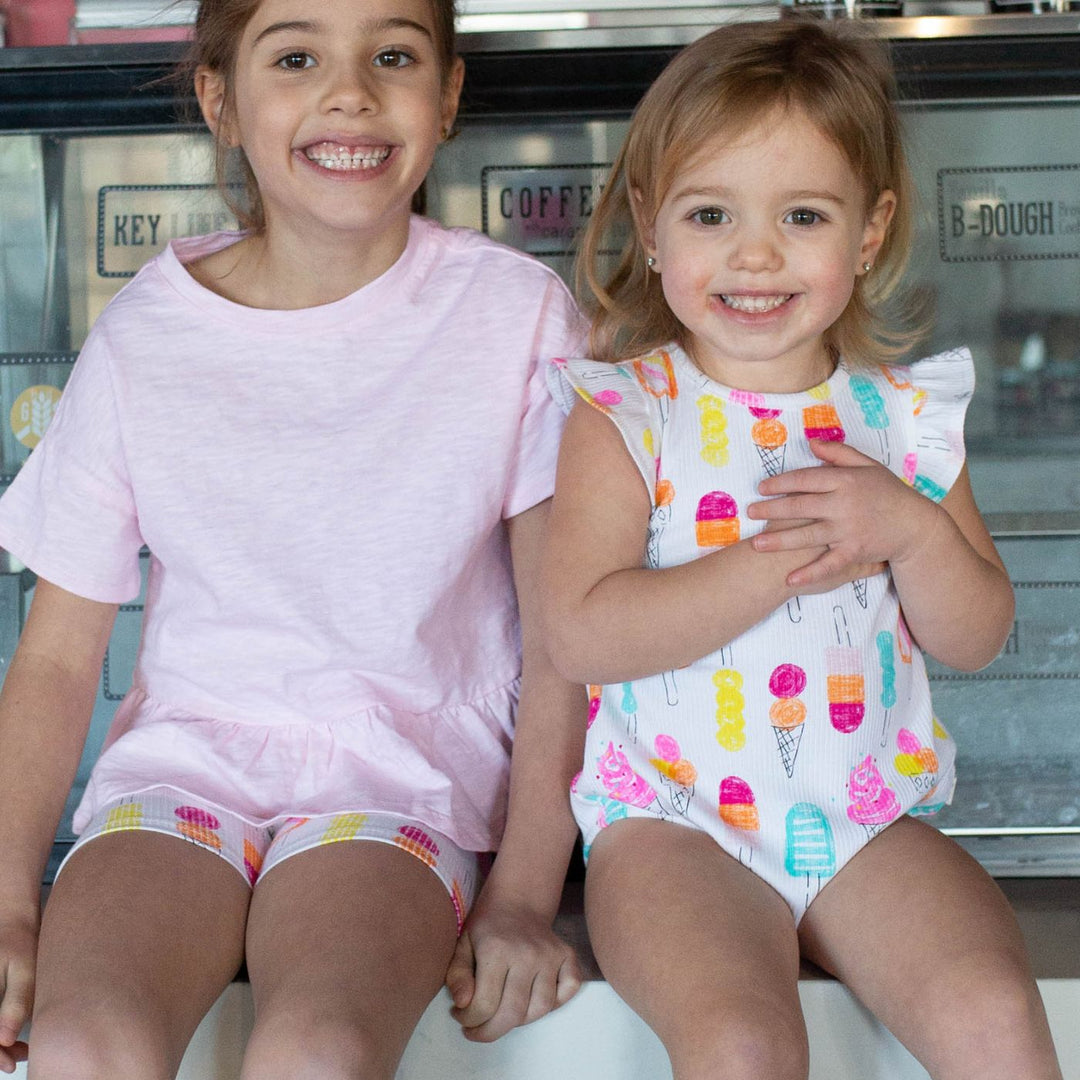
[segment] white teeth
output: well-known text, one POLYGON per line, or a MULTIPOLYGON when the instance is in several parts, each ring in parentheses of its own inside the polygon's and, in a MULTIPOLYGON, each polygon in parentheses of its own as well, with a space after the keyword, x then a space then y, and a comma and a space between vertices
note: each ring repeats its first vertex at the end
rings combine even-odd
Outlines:
POLYGON ((751 313, 764 313, 775 309, 788 301, 793 294, 765 296, 727 295, 722 294, 721 299, 725 305, 735 310, 751 313))
POLYGON ((327 169, 343 171, 350 170, 364 170, 374 168, 387 159, 391 151, 390 147, 355 151, 343 146, 333 147, 323 144, 305 149, 305 156, 313 162, 327 169))

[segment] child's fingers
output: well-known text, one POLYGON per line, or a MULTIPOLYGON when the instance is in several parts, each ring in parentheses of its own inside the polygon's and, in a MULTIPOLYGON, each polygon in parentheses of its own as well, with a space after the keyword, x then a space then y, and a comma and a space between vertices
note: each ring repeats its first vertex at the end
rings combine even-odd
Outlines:
POLYGON ((791 588, 810 589, 822 583, 828 583, 831 589, 839 581, 851 580, 850 571, 854 564, 850 557, 837 549, 831 549, 812 561, 788 574, 787 583, 791 588))
POLYGON ((13 1047, 24 1024, 29 1017, 32 1006, 34 979, 33 968, 9 961, 6 969, 2 1003, 0 1003, 0 1047, 5 1048, 13 1047))
POLYGON ((498 1012, 504 999, 506 982, 508 977, 508 968, 506 964, 493 962, 489 960, 478 967, 475 975, 472 995, 467 1005, 461 1008, 457 1007, 451 1010, 452 1017, 461 1025, 466 1036, 471 1038, 473 1033, 484 1028, 498 1012))
POLYGON ((467 930, 460 935, 445 978, 445 983, 454 1003, 455 1009, 466 1009, 473 999, 475 991, 475 959, 470 936, 467 930))
POLYGON ((878 464, 879 463, 845 443, 827 440, 810 440, 810 449, 818 459, 825 463, 845 467, 858 467, 878 464))
POLYGON ((824 523, 819 521, 812 521, 808 523, 787 529, 771 529, 757 534, 750 540, 754 550, 761 552, 778 552, 809 548, 823 548, 828 544, 823 535, 824 523))
POLYGON ((15 1071, 16 1064, 28 1060, 28 1047, 26 1042, 17 1041, 8 1046, 0 1049, 0 1072, 11 1073, 15 1071))
POLYGON ((555 1007, 559 1007, 571 999, 578 991, 582 983, 582 975, 579 962, 576 953, 571 952, 558 971, 555 1007))

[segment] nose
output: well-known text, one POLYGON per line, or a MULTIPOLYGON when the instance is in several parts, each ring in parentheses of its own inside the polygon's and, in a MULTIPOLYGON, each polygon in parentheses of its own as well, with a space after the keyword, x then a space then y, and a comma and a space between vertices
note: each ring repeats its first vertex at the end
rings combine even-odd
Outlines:
POLYGON ((323 99, 323 110, 328 113, 338 111, 350 116, 358 115, 365 112, 373 113, 378 111, 379 105, 377 91, 374 80, 366 68, 360 65, 342 65, 329 72, 323 99))
POLYGON ((783 256, 776 239, 766 227, 744 226, 735 235, 728 262, 730 268, 755 272, 777 271, 782 266, 783 256))

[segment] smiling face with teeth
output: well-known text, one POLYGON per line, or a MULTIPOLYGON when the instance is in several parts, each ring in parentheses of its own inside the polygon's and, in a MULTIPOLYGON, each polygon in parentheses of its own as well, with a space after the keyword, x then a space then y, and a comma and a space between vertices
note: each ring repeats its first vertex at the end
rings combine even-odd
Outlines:
POLYGON ((412 197, 430 168, 436 148, 455 117, 463 72, 460 60, 445 60, 432 0, 261 0, 242 33, 231 73, 200 69, 195 84, 204 115, 218 138, 241 148, 256 179, 266 225, 258 239, 267 249, 339 260, 345 251, 363 251, 373 276, 385 270, 404 250, 412 197))
POLYGON ((825 336, 847 307, 864 262, 872 263, 885 235, 896 199, 888 191, 869 200, 843 153, 799 109, 776 109, 740 138, 712 143, 675 176, 651 225, 641 229, 644 248, 654 259, 667 303, 685 329, 684 345, 705 373, 727 386, 760 392, 794 392, 814 386, 830 374, 835 364, 825 336))

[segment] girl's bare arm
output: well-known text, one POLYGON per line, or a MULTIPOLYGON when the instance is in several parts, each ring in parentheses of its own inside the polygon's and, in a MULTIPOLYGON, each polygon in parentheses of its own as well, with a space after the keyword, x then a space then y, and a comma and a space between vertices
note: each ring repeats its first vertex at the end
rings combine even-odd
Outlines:
POLYGON ((879 463, 844 444, 818 442, 812 446, 826 467, 796 470, 762 482, 762 494, 782 496, 749 506, 749 516, 782 523, 788 518, 811 519, 811 523, 785 531, 758 534, 753 543, 764 550, 779 551, 789 545, 827 544, 827 553, 792 573, 788 580, 796 587, 812 584, 819 575, 833 573, 832 563, 842 564, 855 559, 879 559, 889 563, 908 627, 923 649, 944 664, 963 670, 976 670, 994 660, 1009 634, 1014 616, 1014 597, 1009 579, 975 503, 966 465, 940 504, 919 493, 879 463))
POLYGON ((550 501, 511 518, 508 525, 521 620, 523 656, 521 695, 516 719, 507 823, 495 864, 466 926, 446 980, 456 1006, 454 1015, 471 1041, 493 1041, 514 1026, 533 1021, 572 997, 582 981, 575 952, 552 931, 577 830, 569 805, 570 781, 581 766, 588 703, 583 686, 569 683, 555 671, 544 649, 538 625, 540 551, 546 534, 550 501))
POLYGON ((722 647, 798 593, 825 591, 866 571, 847 566, 808 588, 789 586, 787 575, 825 550, 819 547, 772 553, 758 552, 746 539, 677 567, 656 570, 642 567, 651 505, 643 479, 632 461, 613 422, 590 405, 574 405, 562 442, 550 534, 542 577, 545 632, 555 665, 566 677, 591 684, 621 682, 684 666, 722 647))
POLYGON ((25 627, 0 693, 0 790, 3 794, 3 812, 0 816, 0 1002, 0 1060, 14 1041, 32 1005, 34 952, 39 915, 42 877, 60 817, 80 758, 90 720, 104 653, 116 614, 116 605, 86 600, 39 579, 25 627))

